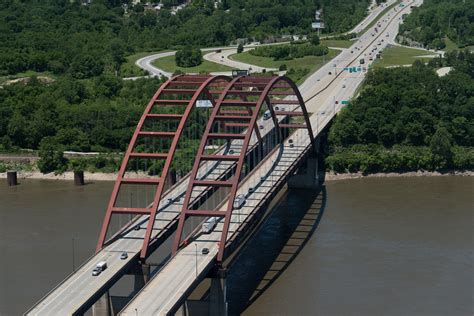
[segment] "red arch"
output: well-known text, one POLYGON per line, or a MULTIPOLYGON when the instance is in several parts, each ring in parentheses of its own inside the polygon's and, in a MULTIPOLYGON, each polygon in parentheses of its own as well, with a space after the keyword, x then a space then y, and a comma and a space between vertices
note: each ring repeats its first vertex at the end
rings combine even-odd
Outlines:
MULTIPOLYGON (((265 101, 267 101, 270 113, 276 128, 307 128, 311 143, 314 144, 314 138, 308 113, 302 97, 294 83, 286 77, 240 77, 234 79, 221 94, 212 112, 198 150, 191 174, 186 195, 180 215, 178 227, 173 247, 173 254, 177 252, 180 247, 185 220, 190 216, 213 217, 224 217, 224 224, 219 245, 219 250, 217 259, 220 264, 223 260, 233 207, 233 202, 236 197, 241 178, 241 173, 246 155, 249 148, 252 132, 258 132, 257 121, 260 111, 265 101), (226 212, 215 210, 189 210, 191 195, 195 186, 224 187, 231 187, 227 203, 226 212), (201 163, 206 160, 221 161, 237 161, 235 174, 228 180, 224 181, 204 180, 196 179, 201 163), (239 155, 205 155, 204 150, 208 140, 214 138, 218 138, 230 140, 243 139, 243 144, 239 155), (236 126, 246 127, 246 131, 241 134, 223 133, 212 133, 212 128, 217 121, 237 121, 236 126), (305 124, 289 124, 279 123, 278 116, 300 116, 304 118, 305 124), (291 104, 300 106, 301 111, 279 111, 274 104, 291 104), (250 115, 245 115, 245 111, 225 111, 221 108, 225 106, 244 106, 251 109, 250 115), (273 95, 287 96, 292 95, 296 96, 297 100, 279 99, 271 99, 273 95), (258 101, 254 102, 246 100, 247 95, 258 96, 258 101), (239 96, 242 100, 227 99, 228 96, 239 96), (286 93, 277 89, 289 89, 286 93), (240 90, 243 88, 251 88, 248 90, 240 90)), ((280 142, 284 140, 280 138, 280 142)))
POLYGON ((157 211, 164 189, 171 164, 180 138, 191 111, 200 95, 204 92, 215 106, 215 95, 220 95, 222 91, 216 89, 210 92, 209 87, 225 87, 232 78, 225 76, 175 76, 161 86, 149 102, 136 128, 122 162, 109 202, 97 245, 96 252, 100 251, 106 242, 106 237, 112 214, 121 214, 150 215, 145 234, 140 256, 142 259, 146 258, 157 211), (153 202, 149 208, 115 207, 121 184, 156 185, 153 202), (165 160, 160 178, 124 178, 130 158, 151 159, 165 160), (138 153, 133 151, 139 137, 149 137, 172 138, 171 145, 167 153, 138 153), (144 123, 149 120, 173 121, 180 120, 175 132, 151 131, 143 131, 144 123), (152 113, 155 107, 162 108, 175 105, 186 106, 183 114, 156 113, 152 113), (191 99, 165 99, 166 95, 191 95, 191 99))

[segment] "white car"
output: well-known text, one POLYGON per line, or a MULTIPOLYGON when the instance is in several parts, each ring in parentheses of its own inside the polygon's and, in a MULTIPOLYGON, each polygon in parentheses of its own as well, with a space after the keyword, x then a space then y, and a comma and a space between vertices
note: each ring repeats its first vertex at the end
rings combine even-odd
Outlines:
POLYGON ((233 206, 234 209, 239 209, 245 204, 246 200, 246 199, 244 194, 239 194, 234 201, 233 206))

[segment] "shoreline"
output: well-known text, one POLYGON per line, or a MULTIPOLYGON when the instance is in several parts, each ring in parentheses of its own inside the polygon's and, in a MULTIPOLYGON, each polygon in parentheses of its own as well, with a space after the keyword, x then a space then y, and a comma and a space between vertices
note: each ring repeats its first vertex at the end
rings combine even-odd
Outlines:
MULTIPOLYGON (((384 173, 364 174, 360 172, 356 173, 342 173, 342 174, 331 172, 326 172, 325 181, 333 181, 348 180, 368 178, 386 178, 409 177, 422 177, 455 176, 474 176, 474 171, 466 170, 468 171, 461 171, 431 172, 426 171, 406 172, 398 173, 394 172, 388 173, 384 173)), ((69 171, 62 174, 55 175, 54 173, 44 174, 38 171, 27 171, 25 172, 19 171, 17 175, 19 180, 29 179, 42 180, 49 180, 74 181, 74 173, 69 171)), ((118 173, 100 173, 84 172, 85 181, 115 181, 117 177, 118 173)), ((7 172, 3 173, 0 173, 0 179, 7 179, 7 172)), ((149 176, 144 173, 141 177, 149 178, 149 176)))
POLYGON ((460 171, 453 170, 444 172, 432 171, 421 171, 403 172, 399 173, 395 172, 364 174, 362 172, 354 173, 346 173, 340 174, 332 172, 326 172, 326 176, 325 181, 333 181, 348 180, 370 178, 389 178, 412 177, 431 177, 454 176, 474 176, 474 171, 467 170, 465 171, 460 171))

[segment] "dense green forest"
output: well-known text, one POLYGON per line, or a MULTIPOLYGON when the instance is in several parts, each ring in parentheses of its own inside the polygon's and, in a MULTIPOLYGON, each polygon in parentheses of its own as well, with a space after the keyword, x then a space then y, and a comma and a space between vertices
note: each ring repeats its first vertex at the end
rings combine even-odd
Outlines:
POLYGON ((174 15, 166 7, 184 1, 163 1, 167 5, 158 11, 140 4, 131 7, 130 1, 108 0, 94 0, 90 5, 82 5, 81 1, 59 0, 1 0, 0 6, 0 76, 14 74, 30 70, 41 72, 47 71, 57 74, 68 74, 75 78, 80 79, 98 76, 105 72, 113 74, 120 69, 120 64, 124 62, 124 57, 134 52, 168 49, 183 45, 198 46, 211 46, 228 44, 238 38, 248 38, 262 40, 273 35, 283 34, 310 33, 315 9, 323 7, 326 24, 325 32, 339 32, 346 31, 365 16, 370 0, 222 0, 215 9, 215 0, 196 0, 174 15))
POLYGON ((8 150, 14 147, 37 149, 41 141, 45 137, 54 136, 56 141, 66 150, 83 151, 109 151, 113 150, 122 151, 126 148, 132 133, 145 106, 161 83, 158 79, 145 79, 134 81, 124 81, 112 76, 100 76, 92 80, 84 82, 70 78, 64 78, 51 84, 45 85, 34 79, 27 84, 6 85, 0 91, 0 149, 8 150))
POLYGON ((330 169, 339 172, 383 172, 394 171, 439 170, 452 168, 461 169, 474 169, 474 52, 450 52, 444 59, 434 59, 428 66, 416 61, 412 68, 402 68, 388 69, 378 68, 370 72, 360 96, 340 113, 330 131, 331 153, 327 161, 330 169), (441 66, 451 66, 455 69, 443 77, 439 77, 434 70, 441 66))
POLYGON ((404 44, 408 40, 412 40, 422 44, 429 48, 443 49, 446 45, 445 40, 446 36, 452 41, 456 43, 458 47, 463 48, 467 46, 474 45, 474 1, 454 0, 425 0, 422 6, 415 8, 411 14, 407 16, 400 28, 399 34, 404 44))

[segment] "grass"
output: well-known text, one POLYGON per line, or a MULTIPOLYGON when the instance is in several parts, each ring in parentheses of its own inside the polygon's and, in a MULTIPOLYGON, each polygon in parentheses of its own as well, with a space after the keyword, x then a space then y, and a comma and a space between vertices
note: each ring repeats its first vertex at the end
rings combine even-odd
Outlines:
POLYGON ((325 56, 308 56, 291 60, 277 61, 270 57, 263 57, 251 55, 249 52, 245 52, 238 54, 231 55, 230 58, 234 60, 255 65, 258 66, 268 68, 279 68, 281 64, 286 64, 288 71, 290 68, 297 69, 308 69, 309 73, 305 76, 299 79, 296 83, 301 83, 311 74, 316 71, 340 53, 340 50, 329 49, 329 53, 325 56))
POLYGON ((452 51, 457 50, 459 49, 456 43, 452 41, 448 36, 444 37, 444 41, 446 45, 446 46, 443 50, 447 52, 451 52, 452 51))
POLYGON ((191 73, 212 72, 223 72, 230 71, 234 68, 232 68, 222 65, 204 60, 199 66, 193 67, 185 67, 187 68, 177 66, 175 62, 175 56, 170 56, 162 58, 153 61, 153 65, 159 68, 165 70, 163 71, 174 73, 177 69, 185 73, 191 73))
POLYGON ((403 0, 398 0, 393 4, 387 7, 381 12, 378 14, 376 18, 371 21, 363 30, 356 34, 359 36, 363 34, 368 30, 374 26, 380 19, 383 15, 384 15, 390 10, 399 5, 402 1, 403 0))
POLYGON ((327 39, 323 40, 325 39, 321 40, 321 44, 325 46, 332 47, 344 48, 348 48, 354 44, 355 43, 354 41, 346 40, 341 40, 327 39))
POLYGON ((393 66, 410 65, 416 60, 420 60, 424 62, 427 62, 433 58, 429 57, 419 57, 417 56, 433 55, 433 52, 428 52, 424 50, 410 48, 404 47, 395 46, 391 47, 388 47, 382 51, 382 58, 376 61, 376 66, 384 67, 393 66))

